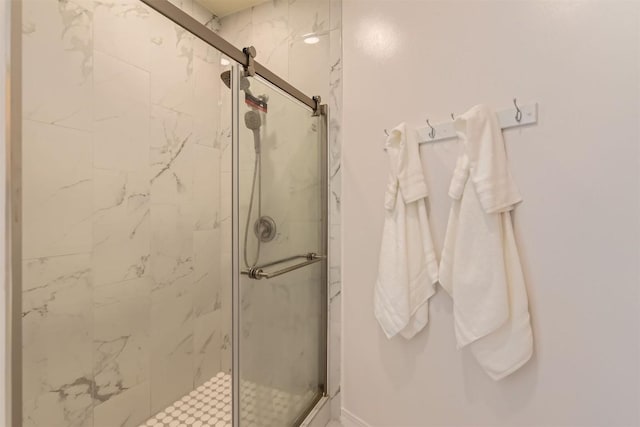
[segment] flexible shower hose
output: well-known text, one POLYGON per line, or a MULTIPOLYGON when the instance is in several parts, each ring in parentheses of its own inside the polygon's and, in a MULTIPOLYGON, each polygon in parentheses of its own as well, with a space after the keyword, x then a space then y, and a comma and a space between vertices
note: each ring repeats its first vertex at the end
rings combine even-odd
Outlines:
POLYGON ((259 234, 257 237, 257 245, 254 262, 250 263, 248 261, 248 251, 247 247, 248 241, 248 233, 251 220, 251 214, 252 214, 256 182, 258 183, 258 219, 261 218, 261 153, 258 151, 255 158, 252 183, 252 187, 246 221, 244 237, 244 260, 246 268, 252 268, 256 266, 258 262, 260 254, 261 240, 259 234))

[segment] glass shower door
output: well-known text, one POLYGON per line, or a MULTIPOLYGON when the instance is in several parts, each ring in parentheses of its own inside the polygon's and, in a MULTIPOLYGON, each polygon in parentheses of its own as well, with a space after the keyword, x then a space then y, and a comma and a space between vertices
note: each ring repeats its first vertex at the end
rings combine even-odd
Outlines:
POLYGON ((323 394, 326 375, 326 273, 325 155, 325 124, 323 118, 313 116, 312 111, 259 78, 239 77, 237 86, 238 130, 237 146, 238 196, 238 229, 239 303, 239 381, 238 385, 240 426, 280 427, 297 425, 323 394))

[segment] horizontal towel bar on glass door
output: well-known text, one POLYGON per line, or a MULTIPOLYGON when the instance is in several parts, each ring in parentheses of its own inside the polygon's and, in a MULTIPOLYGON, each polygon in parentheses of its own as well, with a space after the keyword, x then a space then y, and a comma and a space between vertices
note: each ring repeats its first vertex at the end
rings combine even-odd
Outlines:
POLYGON ((262 278, 268 279, 279 276, 326 259, 326 256, 313 253, 306 254, 293 256, 258 266, 253 267, 247 270, 242 271, 241 274, 249 276, 249 278, 257 280, 264 279, 262 278), (264 268, 290 261, 296 260, 297 259, 305 259, 305 261, 293 265, 270 273, 264 272, 264 268))

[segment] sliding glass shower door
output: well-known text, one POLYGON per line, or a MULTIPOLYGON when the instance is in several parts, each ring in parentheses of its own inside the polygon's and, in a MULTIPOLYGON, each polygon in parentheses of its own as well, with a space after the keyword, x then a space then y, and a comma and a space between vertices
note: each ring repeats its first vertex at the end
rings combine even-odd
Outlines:
POLYGON ((296 425, 323 395, 326 375, 326 272, 325 156, 324 119, 313 115, 312 111, 259 78, 245 77, 238 73, 236 89, 238 120, 237 157, 238 201, 237 258, 240 271, 238 312, 239 378, 238 386, 240 426, 282 427, 296 425))

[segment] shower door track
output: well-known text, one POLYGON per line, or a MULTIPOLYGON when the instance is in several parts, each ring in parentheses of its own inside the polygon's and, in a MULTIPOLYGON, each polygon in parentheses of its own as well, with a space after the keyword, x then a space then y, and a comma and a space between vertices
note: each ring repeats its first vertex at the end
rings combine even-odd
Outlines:
POLYGON ((286 81, 258 62, 249 57, 244 51, 237 48, 220 36, 167 0, 140 0, 164 16, 190 32, 208 44, 212 46, 230 58, 246 67, 252 66, 256 73, 263 78, 313 110, 315 115, 326 114, 326 105, 320 105, 321 100, 319 96, 310 97, 286 81))

